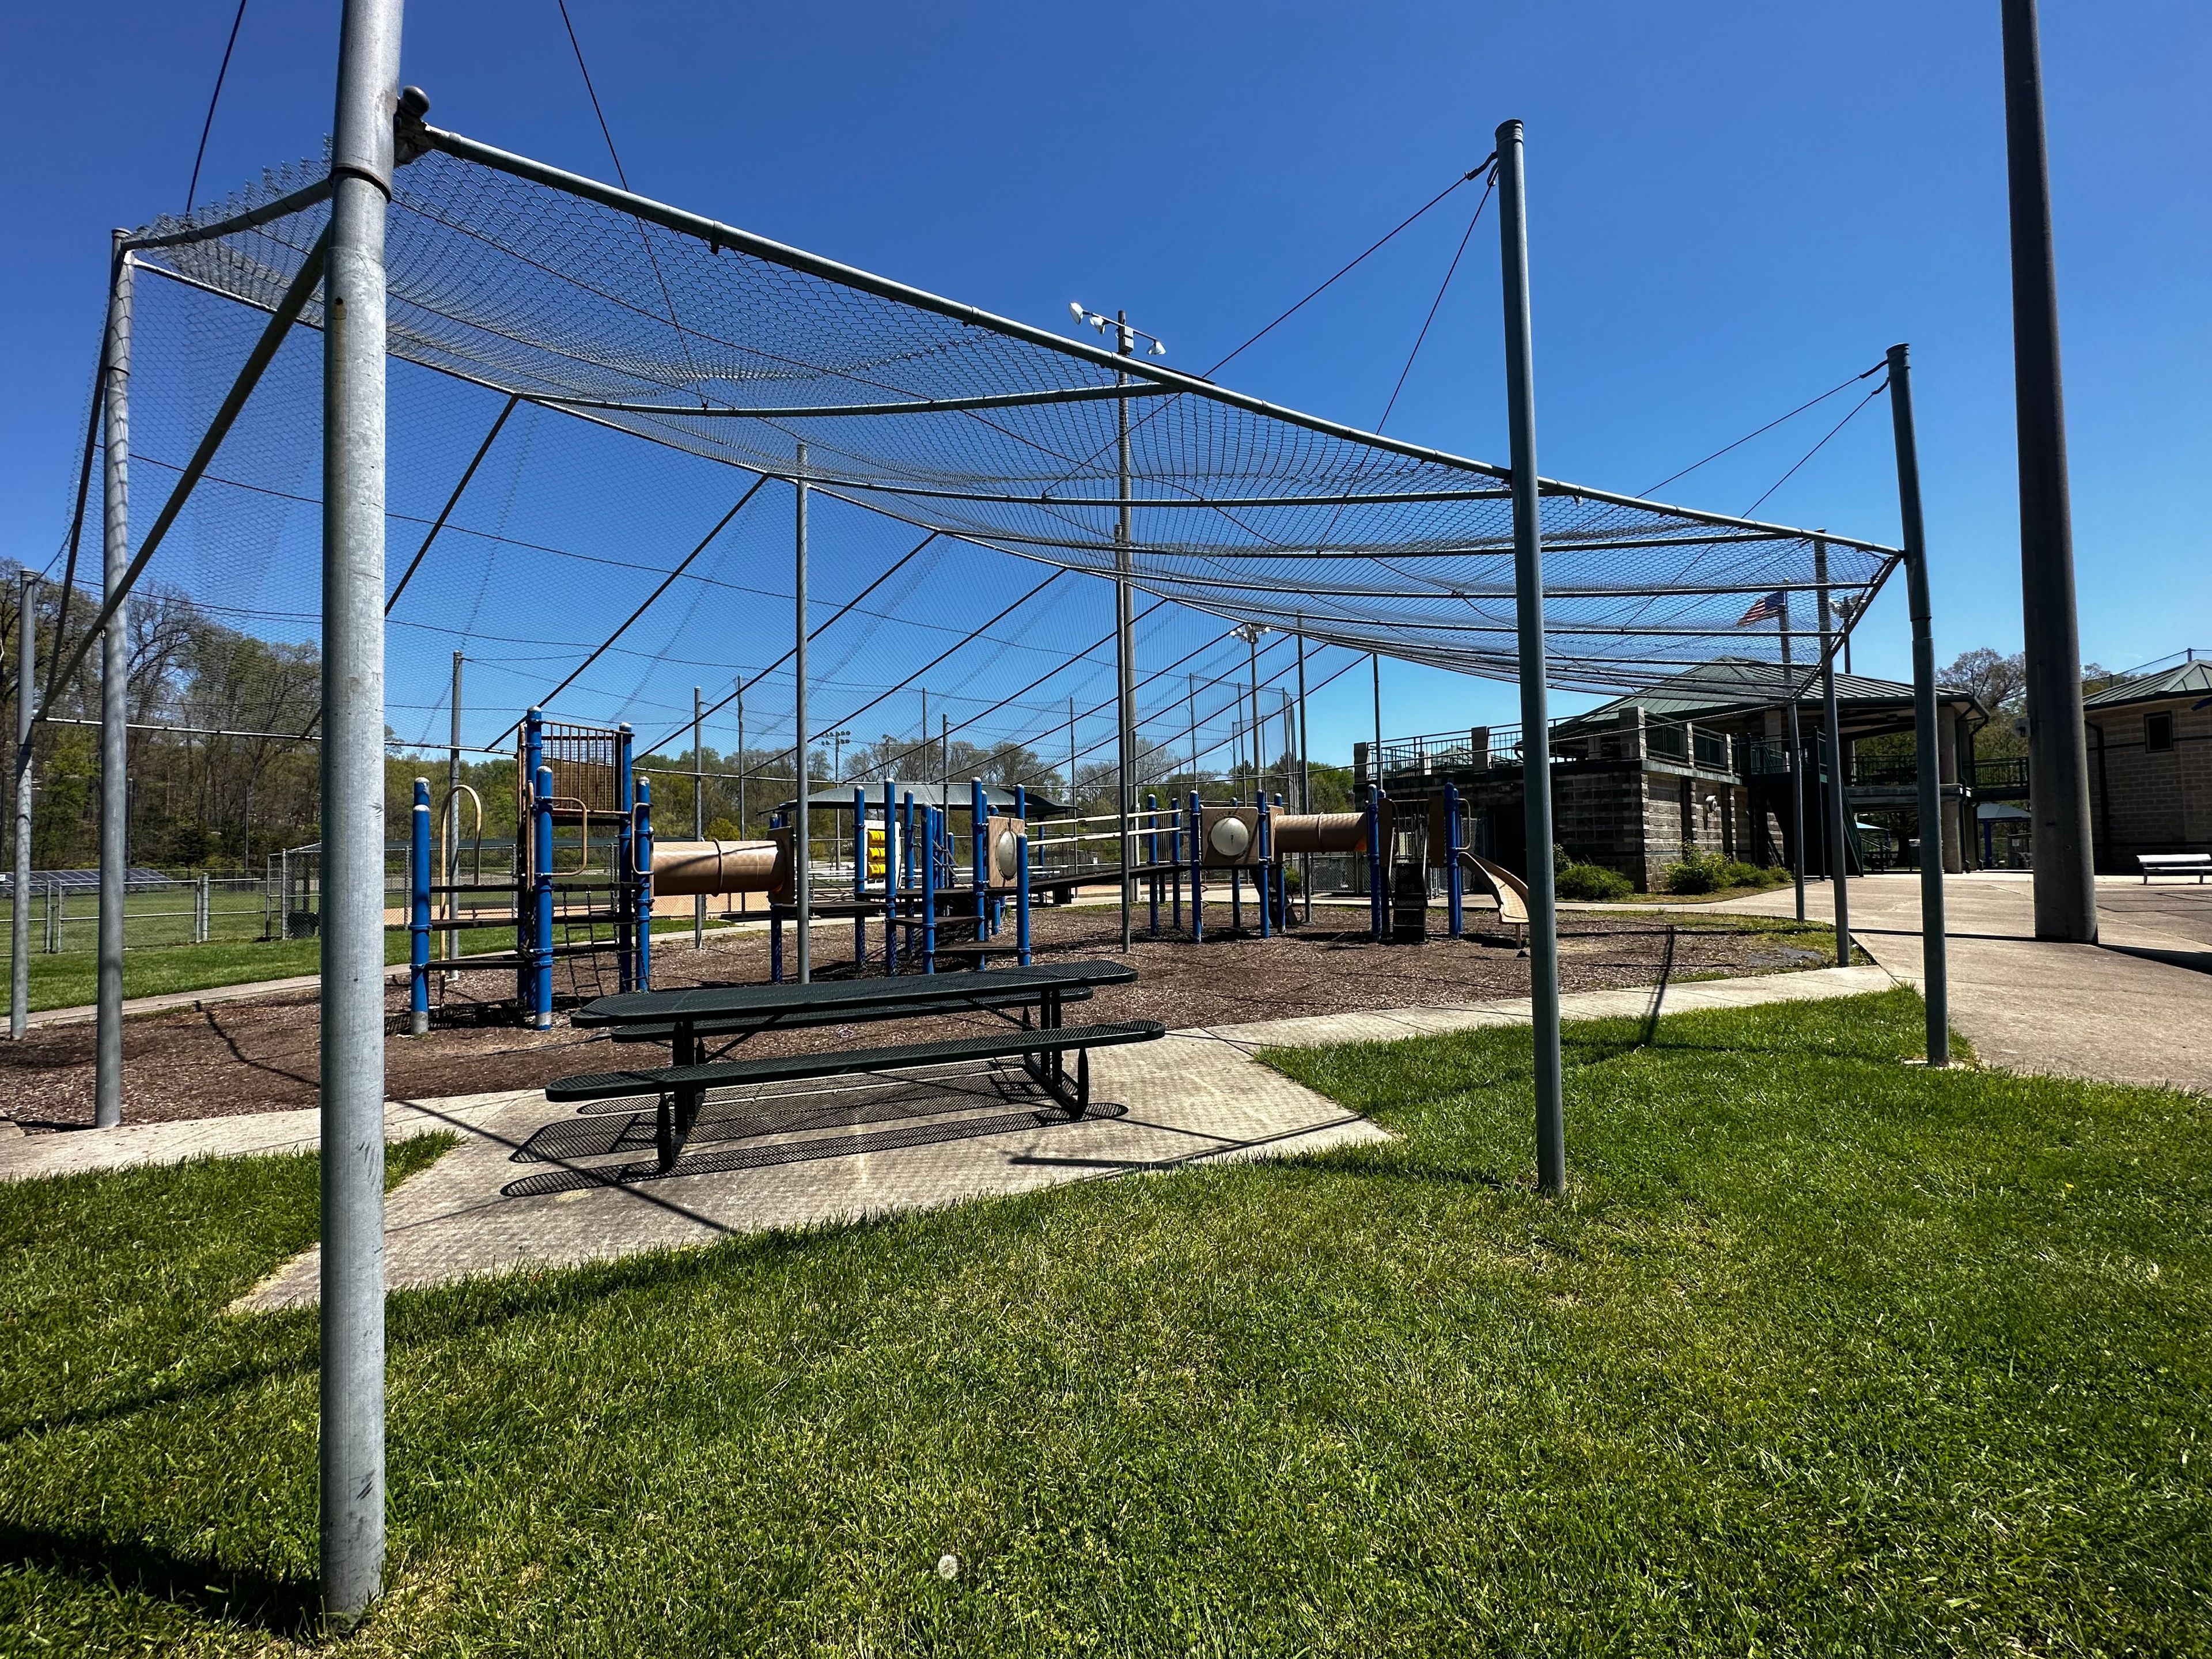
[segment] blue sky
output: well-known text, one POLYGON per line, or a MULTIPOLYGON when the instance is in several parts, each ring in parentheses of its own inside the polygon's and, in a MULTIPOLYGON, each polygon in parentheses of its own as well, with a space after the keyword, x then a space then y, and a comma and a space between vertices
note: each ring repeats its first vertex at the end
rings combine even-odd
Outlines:
MULTIPOLYGON (((1865 4, 1135 5, 1115 9, 720 7, 570 0, 633 187, 1018 318, 1057 325, 1070 299, 1129 313, 1200 368, 1486 152, 1499 118, 1528 122, 1541 465, 1547 473, 1634 492, 1872 362, 1893 339, 1914 344, 1941 656, 2020 641, 2002 111, 1995 4, 1865 4)), ((2212 575, 2196 486, 2212 474, 2212 224, 2211 8, 2185 3, 2045 3, 2044 21, 2084 653, 2116 667, 2212 641, 2212 575)), ((8 184, 0 552, 43 566, 59 538, 98 325, 107 229, 180 207, 231 0, 8 9, 3 33, 21 160, 8 184)), ((602 177, 611 172, 552 0, 415 8, 404 73, 429 90, 439 123, 602 177)), ((1458 204, 1437 213, 1225 374, 1243 388, 1361 425, 1376 419, 1466 220, 1458 204)), ((203 197, 319 146, 328 125, 337 6, 250 3, 203 173, 203 197)), ((1389 426, 1395 434, 1504 459, 1495 241, 1485 221, 1389 426)), ((1896 518, 1885 404, 1878 401, 1761 509, 1761 515, 1893 540, 1896 518)), ((1669 488, 1671 498, 1741 512, 1826 429, 1813 416, 1669 488)), ((1386 666, 1394 732, 1510 719, 1511 690, 1386 666)), ((1316 708, 1316 750, 1341 751, 1368 724, 1362 675, 1351 675, 1316 708)), ((1907 660, 1901 592, 1884 596, 1856 653, 1861 668, 1902 674, 1907 660)))

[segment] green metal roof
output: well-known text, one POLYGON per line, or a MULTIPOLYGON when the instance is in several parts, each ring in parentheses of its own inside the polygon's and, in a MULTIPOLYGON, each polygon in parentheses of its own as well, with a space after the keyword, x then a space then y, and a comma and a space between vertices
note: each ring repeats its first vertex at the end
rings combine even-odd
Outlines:
POLYGON ((2083 699, 2085 709, 2096 709, 2173 699, 2212 696, 2212 661, 2197 658, 2156 673, 2126 678, 2083 699))
MULTIPOLYGON (((1622 710, 1640 706, 1652 720, 1692 720, 1752 712, 1787 702, 1789 681, 1779 665, 1733 657, 1718 659, 1658 682, 1648 689, 1623 696, 1560 725, 1577 727, 1607 724, 1622 710)), ((1914 690, 1909 684, 1838 672, 1835 678, 1838 710, 1888 708, 1910 711, 1914 690)), ((1817 707, 1821 700, 1821 684, 1816 674, 1805 687, 1801 704, 1817 707)), ((1947 688, 1942 692, 1946 701, 1975 701, 1968 692, 1947 688)))

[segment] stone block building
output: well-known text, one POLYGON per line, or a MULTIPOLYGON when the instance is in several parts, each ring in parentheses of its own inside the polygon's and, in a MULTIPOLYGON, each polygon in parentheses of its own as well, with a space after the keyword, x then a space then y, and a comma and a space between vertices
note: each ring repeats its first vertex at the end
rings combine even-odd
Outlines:
MULTIPOLYGON (((1818 681, 1799 708, 1802 754, 1793 769, 1787 735, 1788 683, 1778 665, 1744 659, 1721 659, 1554 725, 1552 734, 1554 837, 1571 858, 1617 870, 1648 890, 1687 848, 1767 866, 1792 863, 1800 824, 1806 826, 1808 874, 1825 876, 1836 856, 1864 868, 1862 848, 1831 848, 1821 792, 1829 778, 1818 681)), ((1449 782, 1459 789, 1472 848, 1514 870, 1526 869, 1522 771, 1516 729, 1477 727, 1463 732, 1384 742, 1379 766, 1383 786, 1394 801, 1430 797, 1449 782)), ((1837 686, 1850 822, 1863 812, 1917 813, 1913 775, 1856 767, 1855 744, 1869 738, 1913 728, 1912 688, 1899 683, 1839 673, 1837 686)), ((1972 734, 1989 716, 1968 692, 1945 690, 1939 720, 1938 771, 1947 788, 1942 845, 1947 869, 1964 868, 1975 856, 1971 787, 1972 734)), ((1356 744, 1355 766, 1363 792, 1373 773, 1368 744, 1356 744)))
POLYGON ((2173 665, 2136 673, 2084 697, 2094 866, 2104 873, 2134 873, 2137 854, 2212 851, 2212 662, 2201 652, 2189 651, 2173 665))

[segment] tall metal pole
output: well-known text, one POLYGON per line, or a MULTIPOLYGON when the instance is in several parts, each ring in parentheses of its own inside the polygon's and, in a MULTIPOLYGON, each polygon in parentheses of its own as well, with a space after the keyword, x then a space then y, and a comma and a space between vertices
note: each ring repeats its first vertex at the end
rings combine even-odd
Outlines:
MULTIPOLYGON (((740 674, 733 683, 737 688, 737 838, 742 842, 745 836, 745 677, 740 674)), ((752 894, 738 894, 736 902, 739 912, 752 909, 752 894)))
MULTIPOLYGON (((1115 623, 1117 690, 1117 766, 1116 805, 1120 871, 1121 948, 1125 954, 1130 950, 1135 890, 1133 837, 1130 827, 1133 803, 1132 775, 1135 763, 1134 688, 1132 594, 1133 555, 1130 510, 1131 464, 1127 399, 1116 399, 1118 508, 1116 532, 1115 623)), ((1117 312, 1117 349, 1123 357, 1133 355, 1133 336, 1127 326, 1126 310, 1117 312)), ((1127 374, 1117 372, 1117 384, 1127 385, 1127 374)))
POLYGON ((324 283, 323 626, 322 866, 320 1060, 322 1217, 320 1519, 322 1589, 326 1619, 343 1626, 356 1620, 380 1591, 385 1550, 384 1091, 386 311, 385 228, 393 165, 402 0, 346 0, 342 20, 333 135, 330 246, 324 283))
POLYGON ((1849 842, 1844 751, 1835 682, 1834 644, 1831 635, 1831 615, 1827 549, 1825 538, 1817 538, 1814 544, 1820 621, 1824 716, 1827 736, 1829 785, 1826 795, 1834 926, 1838 966, 1850 966, 1852 950, 1850 927, 1848 888, 1849 842))
MULTIPOLYGON (((97 944, 94 1123, 105 1128, 122 1122, 122 1022, 127 781, 127 604, 117 603, 102 635, 99 906, 97 944)), ((114 231, 104 402, 104 600, 115 602, 131 558, 129 525, 130 398, 134 268, 124 250, 125 232, 114 231)))
MULTIPOLYGON (((703 735, 702 688, 694 685, 694 840, 704 839, 703 787, 703 735)), ((706 896, 702 893, 694 896, 695 951, 703 949, 703 935, 707 906, 706 896)))
POLYGON ((2013 286, 2016 409, 2034 921, 2038 939, 2093 944, 2098 937, 2085 726, 2079 676, 2080 660, 2045 129, 2035 0, 2003 0, 2002 15, 2013 286))
POLYGON ((795 656, 796 804, 793 837, 794 898, 796 905, 797 976, 799 983, 811 982, 811 876, 809 848, 810 808, 807 714, 808 555, 808 523, 807 447, 802 442, 796 446, 795 512, 795 656))
POLYGON ((1497 137, 1522 717, 1528 902, 1539 1183, 1546 1192, 1561 1193, 1565 1182, 1563 1084, 1543 616, 1540 520, 1522 126, 1517 119, 1499 125, 1497 137))
POLYGON ((1187 675, 1187 713, 1189 732, 1193 791, 1196 789, 1200 762, 1200 754, 1197 739, 1198 726, 1195 708, 1195 674, 1187 675))
POLYGON ((1373 744, 1370 761, 1370 787, 1380 790, 1382 775, 1382 725, 1379 668, 1379 653, 1370 653, 1373 701, 1373 744))
POLYGON ((1251 712, 1252 753, 1255 790, 1264 793, 1264 732, 1261 721, 1256 661, 1256 641, 1263 630, 1252 625, 1247 635, 1251 712))
POLYGON ((1806 860, 1805 784, 1798 689, 1793 672, 1789 592, 1784 589, 1777 617, 1784 682, 1788 698, 1786 711, 1786 731, 1790 753, 1788 772, 1793 791, 1791 819, 1792 862, 1796 920, 1802 923, 1806 920, 1805 870, 1806 860))
MULTIPOLYGON (((1299 806, 1302 812, 1310 814, 1313 809, 1310 793, 1310 768, 1307 714, 1307 691, 1304 638, 1302 629, 1297 636, 1297 746, 1300 767, 1299 806)), ((1311 854, 1301 854, 1301 893, 1304 920, 1310 924, 1312 919, 1311 854)))
MULTIPOLYGON (((460 650, 453 652, 447 812, 446 868, 441 878, 447 887, 444 908, 448 921, 458 920, 459 833, 461 821, 459 799, 460 794, 464 655, 460 650)), ((449 928, 444 940, 444 956, 449 963, 459 956, 459 932, 449 928)))
POLYGON ((33 786, 33 695, 36 666, 35 629, 38 576, 25 569, 20 576, 14 860, 10 908, 10 974, 9 1036, 18 1042, 27 1035, 27 1021, 33 786))
POLYGON ((1929 592, 1907 345, 1891 346, 1887 354, 1905 568, 1912 638, 1920 832, 1920 864, 1927 1064, 1941 1066, 1948 1064, 1948 970, 1942 842, 1942 797, 1937 749, 1938 710, 1929 592))

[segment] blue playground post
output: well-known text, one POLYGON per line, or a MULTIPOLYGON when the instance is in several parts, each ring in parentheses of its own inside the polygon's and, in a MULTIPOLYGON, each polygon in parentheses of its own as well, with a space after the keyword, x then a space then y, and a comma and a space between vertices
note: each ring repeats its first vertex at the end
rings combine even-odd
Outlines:
POLYGON ((1182 814, 1179 805, 1172 810, 1169 832, 1170 856, 1167 861, 1170 866, 1170 918, 1172 930, 1181 931, 1182 902, 1182 814))
POLYGON ((1194 942, 1203 942, 1202 813, 1198 792, 1194 789, 1189 793, 1188 822, 1189 830, 1192 924, 1194 942))
POLYGON ((896 806, 892 782, 887 778, 884 783, 882 818, 884 838, 884 885, 885 955, 884 969, 887 975, 897 972, 897 940, 896 912, 900 849, 897 845, 896 806))
MULTIPOLYGON (((1275 907, 1274 914, 1278 927, 1287 933, 1293 920, 1293 910, 1289 899, 1286 878, 1286 860, 1277 854, 1269 872, 1275 907)), ((1271 813, 1280 813, 1284 804, 1283 796, 1279 793, 1272 798, 1271 813)), ((1270 816, 1268 835, 1269 844, 1272 850, 1272 817, 1270 816)))
POLYGON ((430 799, 428 781, 418 777, 416 781, 410 820, 410 1034, 420 1036, 428 1031, 428 977, 430 920, 430 799))
MULTIPOLYGON (((651 927, 653 907, 652 871, 653 836, 651 817, 650 779, 640 778, 635 781, 635 829, 631 839, 635 859, 633 884, 637 989, 651 989, 651 927)), ((623 746, 628 750, 629 738, 625 731, 623 746)))
POLYGON ((625 724, 617 726, 616 848, 613 861, 615 925, 618 988, 624 993, 641 988, 644 982, 638 966, 639 944, 634 921, 635 823, 636 803, 631 728, 625 724))
POLYGON ((1382 797, 1379 785, 1371 787, 1368 811, 1367 835, 1370 901, 1370 934, 1376 941, 1382 940, 1385 932, 1383 874, 1386 866, 1384 852, 1382 847, 1382 797))
POLYGON ((911 957, 919 943, 911 895, 920 884, 920 866, 915 834, 918 811, 911 790, 902 795, 899 845, 900 890, 902 902, 907 908, 901 924, 899 950, 902 957, 911 957))
MULTIPOLYGON (((781 916, 771 901, 770 910, 770 983, 781 983, 783 977, 783 923, 781 916)), ((771 813, 768 826, 773 830, 782 827, 782 814, 771 813)))
POLYGON ((902 796, 900 842, 900 886, 902 891, 910 890, 918 884, 919 872, 915 845, 915 805, 912 793, 908 791, 902 796))
POLYGON ((1271 920, 1269 853, 1269 815, 1267 800, 1264 791, 1255 792, 1255 836, 1258 862, 1255 866, 1254 884, 1261 936, 1264 939, 1271 937, 1271 920))
POLYGON ((1018 842, 1017 876, 1017 940, 1018 959, 1020 965, 1030 966, 1031 958, 1030 868, 1026 834, 1026 793, 1024 786, 1015 786, 1015 815, 1023 825, 1023 833, 1018 842))
MULTIPOLYGON (((535 882, 537 856, 533 847, 518 858, 515 870, 517 933, 517 1005, 526 1018, 538 1006, 535 976, 537 957, 535 882)), ((533 708, 526 712, 522 767, 524 793, 534 797, 543 756, 543 711, 533 708)), ((520 839, 532 843, 536 838, 537 811, 533 799, 526 806, 529 815, 520 839)))
POLYGON ((1449 860, 1447 885, 1449 936, 1455 939, 1463 937, 1463 880, 1462 868, 1460 800, 1455 786, 1447 783, 1444 789, 1446 842, 1449 860))
POLYGON ((1157 938, 1159 933, 1159 901, 1160 897, 1158 806, 1157 794, 1147 793, 1145 799, 1147 827, 1144 840, 1146 864, 1149 866, 1147 881, 1150 936, 1157 938))
POLYGON ((988 936, 989 920, 988 881, 988 811, 984 786, 980 779, 971 779, 971 878, 976 939, 980 943, 988 936))
POLYGON ((922 949, 925 974, 935 974, 934 955, 937 939, 937 903, 939 868, 938 845, 942 831, 942 808, 925 807, 921 814, 927 843, 922 860, 924 874, 921 894, 922 910, 922 949))
POLYGON ((854 963, 857 969, 866 962, 866 950, 865 939, 866 918, 856 906, 866 895, 866 799, 865 788, 856 786, 854 792, 853 894, 856 905, 855 915, 854 963))
POLYGON ((535 808, 532 840, 534 871, 534 981, 532 1008, 535 1027, 541 1030, 551 1029, 554 893, 553 872, 554 859, 552 793, 553 775, 550 766, 540 764, 535 775, 535 808))

